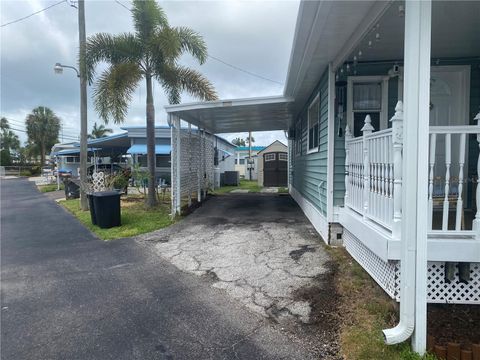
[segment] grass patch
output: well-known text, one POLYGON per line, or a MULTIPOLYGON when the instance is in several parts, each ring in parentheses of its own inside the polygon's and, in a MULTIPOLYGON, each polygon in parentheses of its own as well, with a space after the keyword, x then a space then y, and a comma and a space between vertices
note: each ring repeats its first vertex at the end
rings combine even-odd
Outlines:
MULTIPOLYGON (((45 193, 50 192, 57 191, 57 184, 49 184, 45 185, 37 185, 38 188, 40 192, 45 193)), ((64 190, 64 185, 62 182, 60 185, 60 190, 64 190)))
POLYGON ((239 186, 224 186, 214 190, 213 194, 223 194, 231 192, 233 190, 240 189, 244 189, 249 190, 250 193, 257 193, 261 191, 262 187, 258 185, 258 182, 253 180, 249 180, 241 179, 240 182, 239 186))
POLYGON ((170 210, 170 206, 165 202, 161 202, 155 209, 146 209, 144 203, 143 197, 139 196, 129 196, 121 201, 121 226, 108 229, 102 229, 91 223, 90 212, 80 210, 80 199, 74 199, 59 202, 63 206, 70 212, 86 227, 103 240, 108 240, 135 236, 166 227, 172 224, 173 222, 169 214, 170 210))
POLYGON ((361 360, 435 360, 435 356, 428 354, 422 357, 412 351, 408 342, 393 346, 386 345, 383 340, 382 329, 389 328, 396 325, 398 321, 398 312, 397 303, 388 297, 384 292, 355 260, 351 258, 344 248, 327 248, 330 254, 338 265, 335 282, 341 300, 338 311, 341 318, 340 329, 340 345, 343 358, 361 360))

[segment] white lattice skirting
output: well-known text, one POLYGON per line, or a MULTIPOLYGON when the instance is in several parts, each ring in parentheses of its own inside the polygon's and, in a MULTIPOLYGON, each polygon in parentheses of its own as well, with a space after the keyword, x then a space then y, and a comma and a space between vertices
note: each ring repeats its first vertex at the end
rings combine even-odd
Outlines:
MULTIPOLYGON (((458 272, 455 275, 455 279, 449 283, 445 281, 444 270, 445 272, 445 262, 428 262, 428 270, 427 299, 429 303, 480 304, 480 263, 470 263, 470 281, 466 284, 459 281, 458 272)), ((390 261, 386 262, 376 255, 357 238, 352 233, 345 229, 343 234, 344 238, 344 244, 347 250, 352 256, 370 275, 385 291, 389 296, 400 301, 400 265, 399 261, 390 261)))

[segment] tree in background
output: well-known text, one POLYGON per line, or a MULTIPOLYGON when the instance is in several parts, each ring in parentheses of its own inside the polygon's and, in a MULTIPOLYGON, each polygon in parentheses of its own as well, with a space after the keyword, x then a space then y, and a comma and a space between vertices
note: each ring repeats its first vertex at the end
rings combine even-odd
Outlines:
POLYGON ((102 124, 98 126, 97 127, 97 123, 95 122, 91 132, 88 136, 89 139, 95 139, 105 137, 107 136, 107 133, 111 133, 113 132, 112 129, 108 128, 107 128, 102 124))
POLYGON ((58 136, 60 129, 60 120, 50 108, 46 107, 40 106, 32 110, 32 114, 28 114, 25 121, 28 139, 28 143, 37 145, 40 152, 41 162, 41 166, 44 166, 45 162, 45 157, 47 149, 50 149, 58 140, 58 136))
POLYGON ((232 140, 232 144, 233 144, 237 146, 245 146, 245 140, 241 138, 238 137, 232 140))
MULTIPOLYGON (((250 145, 249 142, 249 137, 247 136, 245 140, 246 145, 250 145)), ((255 141, 255 140, 253 136, 252 135, 251 139, 252 145, 255 141)))
POLYGON ((8 120, 3 117, 0 120, 0 146, 1 150, 0 157, 0 164, 4 166, 11 165, 12 161, 11 154, 12 156, 12 151, 18 151, 20 148, 20 144, 18 136, 11 130, 8 120))
POLYGON ((154 0, 134 0, 132 11, 135 33, 125 33, 117 35, 98 33, 88 38, 87 44, 86 62, 88 77, 91 84, 95 75, 95 68, 98 63, 105 62, 109 66, 98 76, 94 90, 94 98, 95 108, 100 117, 107 123, 111 119, 116 123, 124 122, 128 109, 128 105, 136 88, 143 79, 146 83, 146 119, 147 141, 147 159, 149 173, 147 207, 156 206, 155 185, 155 117, 152 81, 157 80, 167 94, 169 103, 179 103, 181 99, 181 92, 185 91, 202 100, 216 100, 217 96, 211 83, 198 71, 180 65, 179 61, 184 53, 189 53, 202 65, 207 59, 207 47, 201 36, 187 27, 171 27, 163 10, 154 0))

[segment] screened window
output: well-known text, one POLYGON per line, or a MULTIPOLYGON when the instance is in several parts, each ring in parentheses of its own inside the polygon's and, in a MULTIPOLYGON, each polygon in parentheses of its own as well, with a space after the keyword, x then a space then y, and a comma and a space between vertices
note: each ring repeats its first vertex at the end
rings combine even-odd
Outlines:
POLYGON ((318 149, 319 135, 319 97, 318 95, 310 106, 308 110, 308 151, 314 151, 318 149))
POLYGON ((156 155, 156 167, 169 167, 171 166, 170 157, 169 155, 156 155))
POLYGON ((285 153, 279 153, 279 160, 282 161, 287 161, 288 159, 288 155, 285 153))
POLYGON ((274 161, 276 157, 275 154, 276 153, 269 153, 264 155, 265 161, 274 161))

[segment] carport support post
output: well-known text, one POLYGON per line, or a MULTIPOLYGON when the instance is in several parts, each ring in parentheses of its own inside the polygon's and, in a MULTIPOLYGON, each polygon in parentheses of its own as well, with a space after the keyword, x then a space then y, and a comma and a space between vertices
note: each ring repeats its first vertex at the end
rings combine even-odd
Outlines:
POLYGON ((189 155, 188 162, 189 170, 188 174, 189 178, 188 189, 188 206, 191 207, 192 203, 192 192, 190 176, 191 176, 192 164, 192 158, 191 139, 191 125, 192 124, 188 123, 188 157, 189 155))
POLYGON ((180 215, 181 211, 181 167, 180 169, 181 164, 180 160, 181 156, 180 119, 177 115, 170 115, 172 127, 171 128, 172 155, 171 161, 172 191, 172 196, 171 200, 172 204, 172 216, 180 215))

